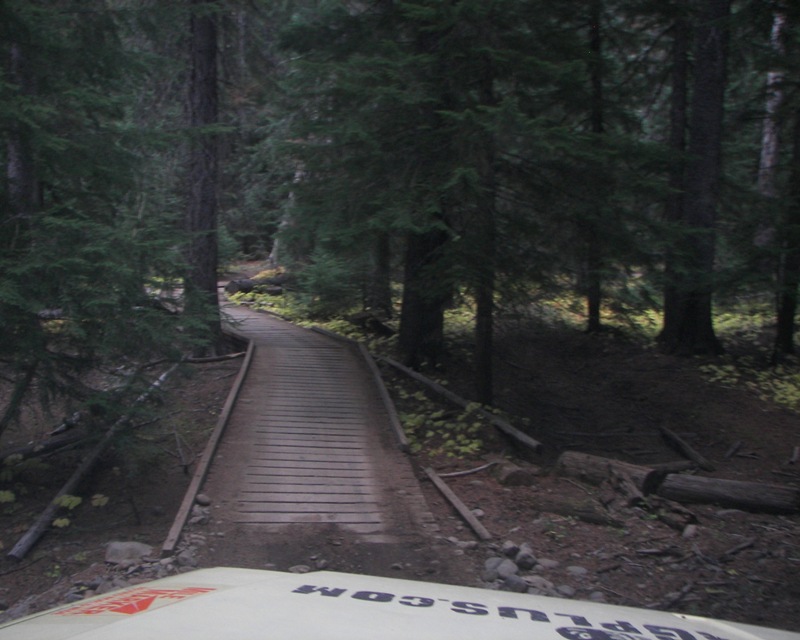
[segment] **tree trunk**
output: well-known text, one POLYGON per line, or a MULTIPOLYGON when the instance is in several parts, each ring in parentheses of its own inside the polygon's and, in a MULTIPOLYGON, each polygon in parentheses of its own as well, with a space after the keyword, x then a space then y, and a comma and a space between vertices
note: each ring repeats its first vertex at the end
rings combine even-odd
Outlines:
MULTIPOLYGON (((32 133, 29 126, 21 121, 14 121, 7 134, 6 157, 6 171, 10 220, 3 221, 6 231, 2 234, 12 250, 17 249, 21 233, 30 222, 31 217, 38 207, 38 188, 31 141, 32 133)), ((19 87, 22 96, 31 96, 33 92, 33 83, 30 71, 27 53, 20 44, 13 42, 10 46, 8 67, 10 81, 19 87)))
POLYGON ((19 365, 21 370, 17 373, 17 377, 14 383, 13 390, 0 418, 0 435, 2 435, 7 428, 19 415, 25 397, 32 385, 38 368, 40 363, 39 359, 33 359, 30 363, 19 365))
POLYGON ((221 338, 217 290, 217 196, 218 162, 217 135, 206 128, 215 126, 218 120, 217 51, 216 7, 203 0, 191 0, 191 72, 188 101, 191 143, 189 163, 189 185, 186 224, 188 234, 187 259, 188 267, 185 282, 186 307, 189 314, 201 314, 207 333, 206 337, 215 351, 221 338))
MULTIPOLYGON (((778 113, 784 100, 783 84, 784 80, 784 75, 782 71, 771 71, 767 73, 765 115, 762 131, 762 139, 758 178, 758 191, 767 198, 773 198, 777 196, 776 182, 779 159, 780 141, 780 126, 778 113)), ((783 36, 786 26, 787 16, 780 10, 774 14, 770 43, 774 54, 779 57, 785 55, 785 47, 783 43, 783 36)), ((764 231, 774 227, 771 221, 767 221, 762 224, 760 231, 764 231)))
POLYGON ((722 128, 723 122, 730 0, 705 0, 696 33, 694 87, 691 105, 691 131, 685 193, 683 205, 683 238, 680 242, 680 271, 676 273, 676 288, 670 320, 674 323, 662 331, 662 343, 668 352, 685 355, 722 353, 722 347, 714 332, 712 313, 713 282, 716 244, 715 221, 721 170, 722 128))
MULTIPOLYGON (((493 402, 494 372, 493 363, 497 236, 496 208, 497 182, 495 173, 496 149, 497 143, 491 131, 484 129, 474 138, 480 141, 473 151, 477 162, 480 179, 475 197, 477 245, 475 295, 476 307, 475 330, 475 380, 476 398, 479 403, 490 406, 493 402)), ((493 108, 497 102, 494 93, 494 69, 490 56, 481 56, 482 77, 480 102, 484 107, 493 108)), ((482 40, 491 41, 491 34, 484 34, 482 40)))
MULTIPOLYGON (((26 249, 30 244, 29 232, 34 214, 41 206, 33 147, 31 126, 21 121, 14 121, 9 128, 6 138, 6 149, 7 213, 0 218, 0 242, 6 245, 8 257, 26 249)), ((22 353, 16 363, 17 372, 13 390, 0 418, 0 435, 17 418, 27 393, 32 385, 40 363, 40 356, 35 353, 22 353)), ((22 96, 29 98, 34 94, 34 82, 27 51, 20 43, 13 43, 9 46, 7 66, 9 81, 18 87, 22 96)), ((6 313, 18 315, 12 322, 27 336, 30 344, 34 335, 40 339, 36 341, 38 349, 45 349, 45 338, 40 329, 40 324, 36 315, 13 304, 6 307, 6 313)))
POLYGON ((393 315, 391 285, 391 240, 389 234, 385 232, 379 232, 375 239, 371 269, 368 285, 366 306, 383 317, 390 319, 393 315))
POLYGON ((442 280, 447 277, 443 272, 442 255, 448 240, 448 235, 443 229, 435 229, 409 234, 407 241, 403 297, 399 331, 399 345, 406 365, 416 370, 426 361, 430 366, 439 363, 444 350, 444 309, 451 296, 450 288, 442 280))
MULTIPOLYGON (((586 280, 587 312, 588 316, 587 331, 593 333, 601 331, 602 277, 603 249, 602 251, 600 228, 602 219, 603 201, 600 197, 592 205, 591 217, 586 224, 586 280)), ((590 50, 591 102, 590 111, 591 131, 599 148, 604 131, 603 74, 601 17, 602 13, 602 0, 593 0, 591 4, 590 29, 590 50)), ((598 194, 602 192, 605 186, 598 184, 598 194)))
MULTIPOLYGON (((475 329, 476 341, 475 356, 476 378, 476 398, 479 403, 489 406, 493 401, 493 365, 494 305, 494 270, 483 274, 482 281, 478 286, 476 293, 476 322, 475 329)), ((493 223, 489 226, 494 227, 493 223)))
POLYGON ((776 334, 774 352, 774 358, 795 353, 794 337, 796 325, 795 320, 798 303, 798 286, 800 286, 800 108, 795 113, 792 159, 792 166, 785 224, 785 236, 780 277, 776 334))
MULTIPOLYGON (((670 110, 669 151, 672 157, 668 178, 669 191, 665 204, 664 217, 667 227, 667 238, 673 237, 676 229, 681 222, 683 214, 683 197, 684 189, 687 118, 689 68, 690 28, 685 17, 679 17, 672 26, 673 37, 670 110)), ((674 246, 668 240, 664 270, 665 283, 664 290, 664 330, 657 340, 663 341, 676 324, 677 299, 674 246)))

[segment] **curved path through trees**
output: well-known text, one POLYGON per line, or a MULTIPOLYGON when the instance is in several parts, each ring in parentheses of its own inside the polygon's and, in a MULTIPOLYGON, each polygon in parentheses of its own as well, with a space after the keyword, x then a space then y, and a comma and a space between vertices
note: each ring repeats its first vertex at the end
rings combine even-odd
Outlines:
MULTIPOLYGON (((286 563, 306 560, 311 547, 325 540, 339 546, 368 543, 383 545, 420 546, 437 529, 408 458, 400 449, 376 381, 358 348, 350 343, 294 325, 272 315, 229 304, 222 309, 231 332, 254 342, 254 353, 200 492, 211 499, 210 520, 204 528, 192 527, 183 535, 189 537, 198 530, 210 540, 203 564, 250 566, 277 565, 276 556, 287 557, 286 563)), ((350 566, 354 570, 375 570, 375 567, 350 566)))

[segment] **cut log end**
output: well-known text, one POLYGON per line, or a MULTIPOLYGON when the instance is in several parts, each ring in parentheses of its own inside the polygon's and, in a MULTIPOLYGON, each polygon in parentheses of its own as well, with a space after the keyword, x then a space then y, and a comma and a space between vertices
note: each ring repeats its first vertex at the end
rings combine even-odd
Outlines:
POLYGON ((556 464, 557 473, 570 477, 598 486, 612 478, 614 474, 626 476, 641 494, 647 495, 655 491, 665 474, 664 470, 640 466, 625 462, 578 452, 567 451, 561 455, 556 464))
POLYGON ((656 468, 643 467, 625 462, 577 452, 564 452, 557 462, 556 467, 558 473, 594 485, 613 484, 615 494, 622 487, 625 494, 636 500, 636 490, 644 496, 655 495, 680 503, 695 503, 712 504, 756 512, 779 513, 797 513, 800 509, 800 489, 789 486, 723 479, 676 473, 680 465, 660 465, 656 468))

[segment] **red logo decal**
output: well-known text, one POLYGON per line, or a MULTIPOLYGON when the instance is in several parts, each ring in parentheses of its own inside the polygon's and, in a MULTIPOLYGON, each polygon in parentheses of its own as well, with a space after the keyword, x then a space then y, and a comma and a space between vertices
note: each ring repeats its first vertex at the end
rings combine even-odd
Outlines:
POLYGON ((216 591, 212 588, 194 587, 179 589, 155 589, 143 587, 139 587, 101 598, 57 612, 57 615, 95 615, 105 613, 114 613, 126 615, 131 615, 143 612, 150 608, 156 601, 163 600, 159 605, 163 605, 182 600, 205 593, 216 591))

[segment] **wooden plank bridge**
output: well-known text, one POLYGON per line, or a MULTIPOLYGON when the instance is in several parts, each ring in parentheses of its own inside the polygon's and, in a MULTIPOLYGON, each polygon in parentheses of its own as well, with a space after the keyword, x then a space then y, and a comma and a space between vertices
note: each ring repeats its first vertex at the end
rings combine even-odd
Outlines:
POLYGON ((408 459, 400 450, 380 389, 362 353, 353 344, 288 323, 275 316, 240 306, 226 305, 223 312, 230 331, 252 342, 250 362, 203 479, 195 488, 212 498, 212 518, 230 524, 230 529, 275 533, 300 528, 336 526, 366 542, 397 542, 414 532, 414 536, 436 528, 408 459))

